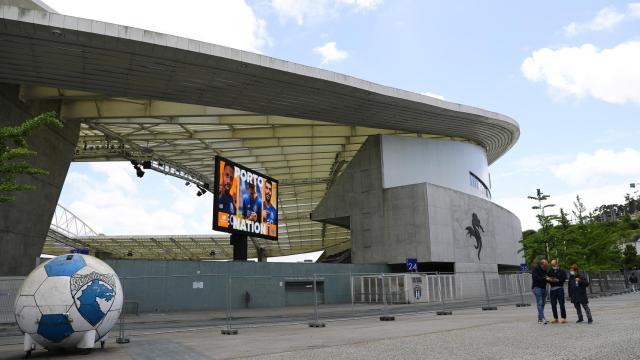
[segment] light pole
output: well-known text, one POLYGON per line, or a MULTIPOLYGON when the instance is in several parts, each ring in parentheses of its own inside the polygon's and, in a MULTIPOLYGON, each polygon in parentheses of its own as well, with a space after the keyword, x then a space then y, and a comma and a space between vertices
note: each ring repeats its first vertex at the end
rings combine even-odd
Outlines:
MULTIPOLYGON (((639 185, 640 185, 640 183, 630 183, 630 188, 633 189, 634 189, 634 196, 629 198, 630 204, 630 208, 632 204, 633 206, 633 212, 635 215, 636 211, 636 203, 638 195, 638 191, 640 191, 635 187, 639 185)), ((631 208, 628 210, 631 212, 631 208)), ((630 214, 629 214, 630 216, 632 215, 630 214)))

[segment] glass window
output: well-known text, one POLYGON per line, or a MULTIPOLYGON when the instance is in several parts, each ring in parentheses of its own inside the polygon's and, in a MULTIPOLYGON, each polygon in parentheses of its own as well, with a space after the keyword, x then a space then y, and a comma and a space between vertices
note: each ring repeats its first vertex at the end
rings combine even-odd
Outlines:
POLYGON ((470 179, 470 186, 479 193, 483 196, 489 199, 491 199, 491 194, 490 190, 480 178, 473 173, 469 171, 470 179))

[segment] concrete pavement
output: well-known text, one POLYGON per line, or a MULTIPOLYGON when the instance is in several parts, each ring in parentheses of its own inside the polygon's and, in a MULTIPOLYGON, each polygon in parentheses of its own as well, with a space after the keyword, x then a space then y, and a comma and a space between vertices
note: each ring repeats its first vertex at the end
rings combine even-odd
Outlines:
MULTIPOLYGON (((565 359, 638 359, 640 352, 640 328, 637 320, 640 316, 640 295, 637 293, 593 299, 591 305, 595 321, 593 325, 575 324, 575 312, 572 307, 568 308, 569 324, 537 325, 534 307, 518 308, 512 305, 499 307, 498 311, 483 312, 476 307, 455 311, 453 316, 436 316, 433 312, 410 315, 398 315, 395 322, 381 322, 376 317, 335 321, 329 321, 326 328, 311 329, 306 324, 264 325, 242 328, 238 336, 222 336, 218 327, 185 328, 134 333, 128 345, 117 345, 111 338, 105 350, 96 349, 88 358, 105 359, 225 359, 233 358, 286 359, 368 358, 373 359, 407 358, 411 359, 438 358, 455 359, 537 359, 542 358, 565 359)), ((19 358, 22 354, 20 345, 0 346, 0 359, 19 358)), ((47 358, 53 355, 41 350, 33 354, 33 358, 47 358)), ((76 354, 55 354, 52 358, 71 358, 76 354)), ((552 312, 547 308, 548 318, 552 312)))

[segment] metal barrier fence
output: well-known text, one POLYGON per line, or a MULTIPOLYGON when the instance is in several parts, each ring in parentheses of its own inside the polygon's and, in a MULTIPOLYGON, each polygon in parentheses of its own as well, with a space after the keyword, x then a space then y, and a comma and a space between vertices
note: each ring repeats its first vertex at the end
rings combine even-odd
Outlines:
POLYGON ((622 272, 608 271, 592 271, 587 273, 587 278, 590 284, 588 290, 590 294, 606 293, 609 292, 622 291, 628 288, 628 284, 625 280, 625 276, 622 272))
POLYGON ((399 274, 373 274, 357 275, 352 278, 353 302, 357 303, 380 304, 385 300, 391 304, 430 303, 439 303, 443 301, 458 301, 479 298, 508 296, 519 295, 531 287, 531 274, 525 273, 406 273, 399 274), (383 299, 382 293, 386 294, 383 299), (485 280, 487 285, 485 290, 485 280))
POLYGON ((15 323, 14 305, 15 299, 25 277, 0 277, 0 324, 7 323, 15 323))
MULTIPOLYGON (((127 324, 146 322, 145 314, 162 313, 169 319, 172 313, 211 311, 210 315, 194 315, 191 325, 210 324, 224 326, 230 329, 251 324, 286 321, 311 322, 321 324, 322 320, 344 317, 372 316, 425 311, 449 312, 453 309, 465 306, 476 306, 488 309, 498 304, 521 304, 532 301, 530 273, 354 273, 350 272, 336 273, 309 273, 298 276, 284 275, 237 275, 222 273, 196 273, 191 275, 147 276, 121 276, 126 299, 127 324)), ((626 287, 624 275, 617 271, 587 272, 590 294, 624 291, 626 287)), ((14 323, 14 300, 24 277, 0 278, 0 323, 14 323)), ((130 327, 123 323, 122 330, 130 327)))

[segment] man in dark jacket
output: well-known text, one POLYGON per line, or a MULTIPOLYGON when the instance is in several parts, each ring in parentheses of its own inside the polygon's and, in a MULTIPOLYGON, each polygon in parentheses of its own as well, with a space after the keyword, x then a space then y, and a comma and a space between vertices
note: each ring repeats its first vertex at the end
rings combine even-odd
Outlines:
POLYGON ((555 259, 551 261, 552 268, 549 272, 551 290, 550 288, 550 298, 554 319, 551 323, 558 323, 558 318, 557 305, 559 305, 561 314, 561 323, 565 323, 566 321, 565 299, 563 286, 567 278, 566 272, 559 267, 559 261, 555 259))
POLYGON ((581 309, 581 305, 584 308, 589 324, 593 323, 592 317, 588 303, 588 298, 586 289, 589 285, 588 281, 582 277, 576 264, 573 264, 570 269, 570 274, 568 282, 568 290, 569 296, 576 309, 578 317, 577 323, 584 322, 581 309))
POLYGON ((630 282, 632 287, 632 291, 635 292, 637 291, 637 285, 638 279, 635 273, 636 272, 632 272, 631 276, 629 278, 629 282, 630 282))
POLYGON ((535 296, 537 305, 538 317, 538 323, 547 325, 547 322, 544 316, 544 308, 546 300, 546 286, 550 279, 548 275, 547 270, 548 263, 546 259, 542 259, 536 267, 532 271, 532 290, 535 296))

